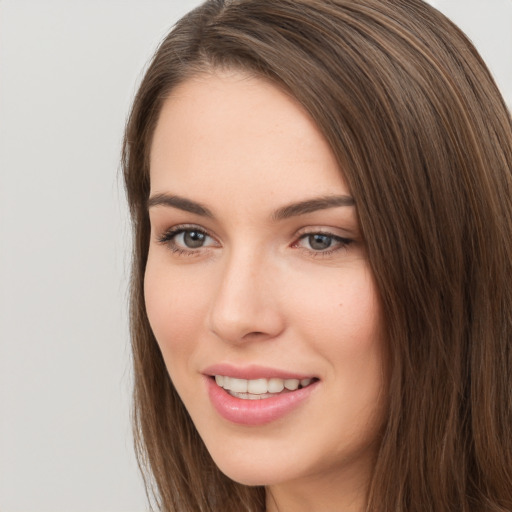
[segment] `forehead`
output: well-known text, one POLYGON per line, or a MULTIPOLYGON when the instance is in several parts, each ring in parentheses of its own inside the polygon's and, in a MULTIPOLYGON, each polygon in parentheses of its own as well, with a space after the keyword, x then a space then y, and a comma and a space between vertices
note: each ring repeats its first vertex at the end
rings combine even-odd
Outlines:
POLYGON ((193 188, 198 200, 206 201, 215 197, 216 191, 236 195, 245 193, 269 201, 272 196, 287 194, 286 200, 299 200, 313 187, 316 195, 324 195, 347 191, 340 169, 330 147, 316 125, 298 101, 268 81, 238 72, 218 73, 200 75, 186 81, 174 89, 164 104, 155 130, 150 156, 151 193, 189 193, 193 188))

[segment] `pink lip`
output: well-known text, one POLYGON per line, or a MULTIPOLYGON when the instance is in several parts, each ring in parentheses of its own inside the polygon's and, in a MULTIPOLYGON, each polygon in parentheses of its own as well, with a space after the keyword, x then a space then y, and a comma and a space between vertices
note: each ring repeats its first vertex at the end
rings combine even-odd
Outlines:
POLYGON ((250 426, 257 426, 266 424, 276 420, 286 415, 297 408, 305 401, 317 387, 318 381, 316 381, 304 388, 293 391, 287 392, 268 398, 254 400, 242 399, 232 396, 225 390, 217 385, 212 377, 205 377, 206 384, 209 397, 216 411, 225 419, 236 424, 250 426))
POLYGON ((279 369, 255 365, 251 365, 243 367, 236 367, 230 364, 224 363, 208 366, 201 372, 205 375, 210 376, 220 375, 249 380, 253 379, 266 378, 296 379, 301 380, 308 378, 313 378, 313 376, 304 374, 295 373, 279 369))

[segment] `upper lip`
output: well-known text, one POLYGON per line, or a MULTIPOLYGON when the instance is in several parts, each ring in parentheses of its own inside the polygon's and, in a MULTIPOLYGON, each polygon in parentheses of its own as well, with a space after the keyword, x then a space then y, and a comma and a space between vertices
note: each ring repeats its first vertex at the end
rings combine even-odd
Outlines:
POLYGON ((219 363, 207 367, 201 372, 205 375, 210 376, 220 375, 249 380, 256 379, 267 378, 296 379, 301 380, 315 377, 311 374, 307 374, 271 367, 256 365, 240 366, 236 366, 229 363, 219 363))

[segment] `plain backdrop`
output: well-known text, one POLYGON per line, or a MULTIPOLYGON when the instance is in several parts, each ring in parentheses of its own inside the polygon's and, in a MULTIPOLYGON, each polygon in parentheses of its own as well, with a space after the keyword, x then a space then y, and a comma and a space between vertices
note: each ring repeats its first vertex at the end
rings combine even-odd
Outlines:
MULTIPOLYGON (((130 229, 119 172, 120 144, 126 115, 144 67, 159 41, 179 16, 200 2, 191 0, 0 0, 0 512, 141 512, 147 510, 145 494, 133 454, 129 420, 131 377, 127 323, 127 286, 130 252, 130 229)), ((464 27, 490 65, 508 101, 512 105, 512 0, 431 0, 435 5, 464 27)))

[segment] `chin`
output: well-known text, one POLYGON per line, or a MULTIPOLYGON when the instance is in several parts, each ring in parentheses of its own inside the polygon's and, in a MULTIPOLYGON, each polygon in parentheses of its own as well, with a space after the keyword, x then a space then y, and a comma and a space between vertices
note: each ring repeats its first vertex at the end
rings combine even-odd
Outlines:
POLYGON ((225 452, 219 456, 212 455, 214 462, 222 473, 232 480, 238 483, 249 486, 263 486, 274 485, 283 481, 283 475, 290 476, 290 468, 277 464, 275 460, 255 460, 243 453, 238 457, 233 452, 229 458, 225 452))
POLYGON ((235 482, 248 486, 265 486, 274 485, 280 482, 282 478, 282 473, 281 475, 281 479, 274 474, 274 471, 269 472, 268 467, 264 468, 256 467, 245 462, 245 465, 217 464, 222 473, 235 482))

